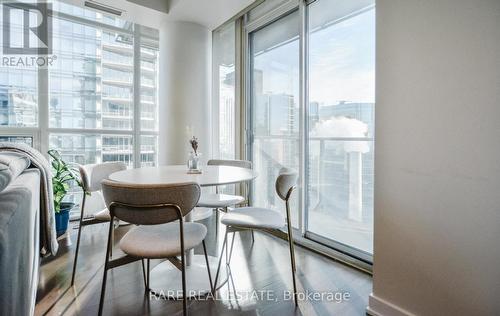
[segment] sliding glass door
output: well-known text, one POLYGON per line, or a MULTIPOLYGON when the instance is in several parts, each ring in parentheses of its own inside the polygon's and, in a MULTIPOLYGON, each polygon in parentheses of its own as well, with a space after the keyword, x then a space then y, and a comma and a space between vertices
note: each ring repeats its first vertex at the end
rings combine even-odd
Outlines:
POLYGON ((284 210, 275 193, 274 183, 279 167, 290 167, 300 171, 304 186, 294 195, 293 213, 293 225, 306 238, 355 256, 365 261, 371 261, 373 228, 374 128, 375 49, 375 10, 373 0, 341 1, 317 0, 308 5, 301 5, 299 10, 291 8, 248 32, 248 80, 248 113, 249 119, 248 154, 260 176, 253 183, 252 204, 284 210))
MULTIPOLYGON (((253 182, 252 199, 254 205, 273 208, 282 211, 284 208, 282 202, 275 194, 275 180, 280 168, 284 166, 299 169, 299 16, 297 10, 273 23, 262 28, 250 34, 251 78, 251 158, 254 164, 254 168, 259 173, 259 177, 253 182)), ((296 193, 293 197, 294 210, 297 210, 298 197, 296 193)), ((296 211, 293 215, 293 223, 295 227, 298 222, 298 217, 296 211)))
POLYGON ((319 0, 308 6, 309 51, 308 49, 309 78, 308 130, 307 225, 306 236, 328 244, 330 240, 335 241, 335 246, 353 248, 369 254, 373 253, 373 190, 374 168, 373 159, 374 121, 375 55, 375 14, 373 4, 359 1, 335 1, 319 0))

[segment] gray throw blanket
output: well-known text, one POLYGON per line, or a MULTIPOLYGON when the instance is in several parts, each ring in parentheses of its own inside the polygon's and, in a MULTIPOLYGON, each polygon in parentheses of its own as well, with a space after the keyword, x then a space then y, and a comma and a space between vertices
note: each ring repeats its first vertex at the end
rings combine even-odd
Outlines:
POLYGON ((56 235, 55 218, 52 181, 52 175, 51 166, 48 160, 37 150, 27 145, 19 143, 14 143, 0 142, 0 151, 11 151, 23 154, 31 160, 31 167, 39 169, 41 177, 40 190, 40 231, 41 253, 43 255, 56 254, 58 249, 58 244, 56 235))

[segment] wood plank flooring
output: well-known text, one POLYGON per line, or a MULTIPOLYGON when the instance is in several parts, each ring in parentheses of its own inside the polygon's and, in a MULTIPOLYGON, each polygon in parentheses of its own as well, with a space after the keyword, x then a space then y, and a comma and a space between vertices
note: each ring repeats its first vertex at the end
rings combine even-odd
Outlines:
MULTIPOLYGON (((297 285, 300 293, 311 295, 307 299, 303 297, 296 308, 292 300, 285 300, 284 293, 292 289, 291 271, 287 243, 265 233, 255 232, 255 240, 253 244, 249 232, 236 233, 230 272, 232 277, 217 293, 217 300, 192 300, 188 301, 189 315, 271 315, 275 316, 298 315, 364 315, 373 281, 369 275, 323 257, 300 247, 296 246, 297 274, 297 285), (269 300, 260 298, 260 293, 272 295, 275 299, 269 300), (338 302, 339 295, 349 295, 348 299, 338 302), (318 296, 322 295, 324 299, 314 298, 314 292, 318 296)), ((103 270, 107 226, 100 224, 83 228, 75 287, 69 287, 77 232, 74 226, 66 236, 60 239, 60 248, 57 256, 42 260, 35 315, 97 315, 103 270)), ((104 315, 182 315, 182 301, 158 299, 145 295, 141 263, 136 262, 111 270, 108 274, 108 278, 104 311, 104 315)), ((202 222, 207 226, 209 233, 206 239, 209 255, 217 256, 224 234, 224 227, 219 227, 219 237, 215 236, 214 216, 202 222)), ((131 226, 123 226, 116 230, 116 242, 131 226)), ((196 254, 203 254, 201 246, 194 250, 196 254)), ((162 261, 151 261, 153 267, 162 261)), ((118 245, 114 253, 119 254, 118 245)))

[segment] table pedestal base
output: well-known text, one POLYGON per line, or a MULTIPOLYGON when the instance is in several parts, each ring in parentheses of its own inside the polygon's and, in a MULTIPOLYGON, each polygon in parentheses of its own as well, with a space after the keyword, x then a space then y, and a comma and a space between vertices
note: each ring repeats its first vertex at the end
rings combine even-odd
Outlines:
MULTIPOLYGON (((182 272, 174 266, 168 261, 164 261, 152 269, 150 273, 150 288, 153 293, 164 299, 182 299, 183 295, 182 286, 182 272)), ((189 266, 186 266, 186 290, 189 298, 202 297, 210 293, 210 284, 204 255, 193 255, 189 266)), ((221 264, 221 271, 219 272, 218 289, 227 282, 226 264, 224 258, 221 264)), ((211 272, 212 282, 215 282, 215 278, 217 270, 218 258, 212 256, 208 256, 209 263, 211 272)))
POLYGON ((213 209, 209 208, 199 207, 197 207, 190 212, 188 216, 192 216, 190 218, 191 221, 200 221, 205 219, 211 217, 214 213, 213 209))

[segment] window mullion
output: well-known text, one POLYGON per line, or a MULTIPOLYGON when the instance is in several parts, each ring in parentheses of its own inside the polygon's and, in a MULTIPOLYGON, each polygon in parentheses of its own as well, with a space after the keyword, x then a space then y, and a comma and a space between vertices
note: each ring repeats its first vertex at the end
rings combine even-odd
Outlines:
POLYGON ((49 131, 48 133, 49 125, 49 71, 47 67, 40 67, 38 70, 38 142, 39 140, 38 148, 42 154, 47 155, 49 148, 49 131))
POLYGON ((300 176, 299 195, 299 209, 298 224, 301 235, 304 236, 307 229, 307 221, 308 203, 307 198, 308 186, 307 175, 308 154, 308 136, 309 132, 308 119, 309 116, 308 111, 308 43, 307 12, 307 5, 305 1, 299 1, 300 29, 299 42, 300 50, 299 57, 300 61, 299 78, 299 137, 299 142, 300 146, 299 153, 299 172, 300 176))
POLYGON ((141 158, 140 154, 141 150, 141 108, 140 104, 141 100, 141 91, 140 93, 141 85, 141 40, 140 27, 134 24, 134 29, 133 52, 134 56, 133 71, 133 126, 134 133, 133 142, 133 151, 134 167, 138 169, 141 165, 141 158))
POLYGON ((242 18, 239 18, 235 23, 235 93, 235 139, 235 159, 244 159, 244 151, 242 148, 242 135, 244 116, 242 109, 243 86, 242 73, 243 63, 242 30, 242 18))

